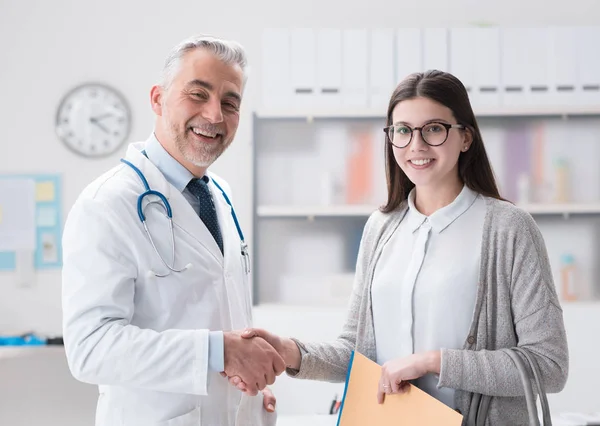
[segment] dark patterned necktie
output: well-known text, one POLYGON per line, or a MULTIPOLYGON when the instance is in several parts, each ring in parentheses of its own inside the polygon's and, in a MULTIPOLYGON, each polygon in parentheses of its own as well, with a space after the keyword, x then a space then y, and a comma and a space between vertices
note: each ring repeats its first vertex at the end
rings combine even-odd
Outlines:
POLYGON ((188 190, 196 197, 198 198, 200 206, 198 214, 201 219, 213 236, 223 254, 223 240, 214 203, 209 189, 207 184, 208 178, 204 177, 205 178, 195 178, 190 181, 187 186, 188 190))

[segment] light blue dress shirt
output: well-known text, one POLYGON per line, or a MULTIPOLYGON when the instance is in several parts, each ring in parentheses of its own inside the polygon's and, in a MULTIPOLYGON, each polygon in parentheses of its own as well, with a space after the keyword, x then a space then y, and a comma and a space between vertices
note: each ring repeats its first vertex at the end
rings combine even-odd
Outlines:
MULTIPOLYGON (((195 176, 181 164, 170 155, 162 146, 153 133, 146 142, 145 151, 148 158, 160 171, 171 185, 180 192, 192 206, 197 213, 199 211, 200 203, 197 197, 192 194, 187 188, 188 184, 195 176)), ((219 372, 224 371, 224 340, 222 331, 209 331, 209 368, 214 371, 219 372)))

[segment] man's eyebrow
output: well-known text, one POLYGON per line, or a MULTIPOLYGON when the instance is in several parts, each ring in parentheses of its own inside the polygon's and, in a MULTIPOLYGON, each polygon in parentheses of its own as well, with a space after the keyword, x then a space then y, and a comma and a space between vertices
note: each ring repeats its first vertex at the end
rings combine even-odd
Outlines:
MULTIPOLYGON (((203 80, 198 79, 194 79, 187 83, 185 87, 199 86, 205 88, 210 91, 214 90, 214 86, 210 83, 203 80)), ((235 99, 240 103, 242 99, 240 94, 234 91, 229 91, 225 93, 224 97, 234 98, 235 99)))
POLYGON ((200 86, 205 88, 209 90, 213 90, 214 89, 213 85, 205 81, 199 79, 195 79, 190 81, 186 84, 186 87, 195 86, 200 86))
POLYGON ((236 99, 240 104, 242 99, 240 94, 236 92, 232 91, 227 91, 229 92, 226 92, 224 97, 228 97, 236 99))

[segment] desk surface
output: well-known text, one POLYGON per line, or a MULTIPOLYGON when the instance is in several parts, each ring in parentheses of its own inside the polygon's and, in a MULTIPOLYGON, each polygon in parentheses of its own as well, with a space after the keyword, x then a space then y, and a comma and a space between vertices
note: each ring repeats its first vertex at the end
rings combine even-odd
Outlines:
POLYGON ((315 426, 336 426, 338 417, 337 415, 309 415, 287 416, 283 415, 278 417, 277 426, 308 426, 306 425, 315 426))
POLYGON ((64 357, 65 350, 63 346, 55 346, 53 345, 49 346, 44 345, 40 346, 0 346, 0 361, 6 359, 31 356, 36 355, 49 355, 60 354, 64 357))

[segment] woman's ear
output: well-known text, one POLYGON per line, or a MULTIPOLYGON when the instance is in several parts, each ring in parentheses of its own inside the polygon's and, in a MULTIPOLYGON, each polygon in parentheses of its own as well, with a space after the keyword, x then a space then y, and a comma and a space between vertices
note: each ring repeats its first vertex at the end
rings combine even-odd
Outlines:
POLYGON ((469 149, 473 141, 473 134, 470 128, 466 127, 464 133, 463 142, 463 146, 462 150, 465 152, 469 149))

